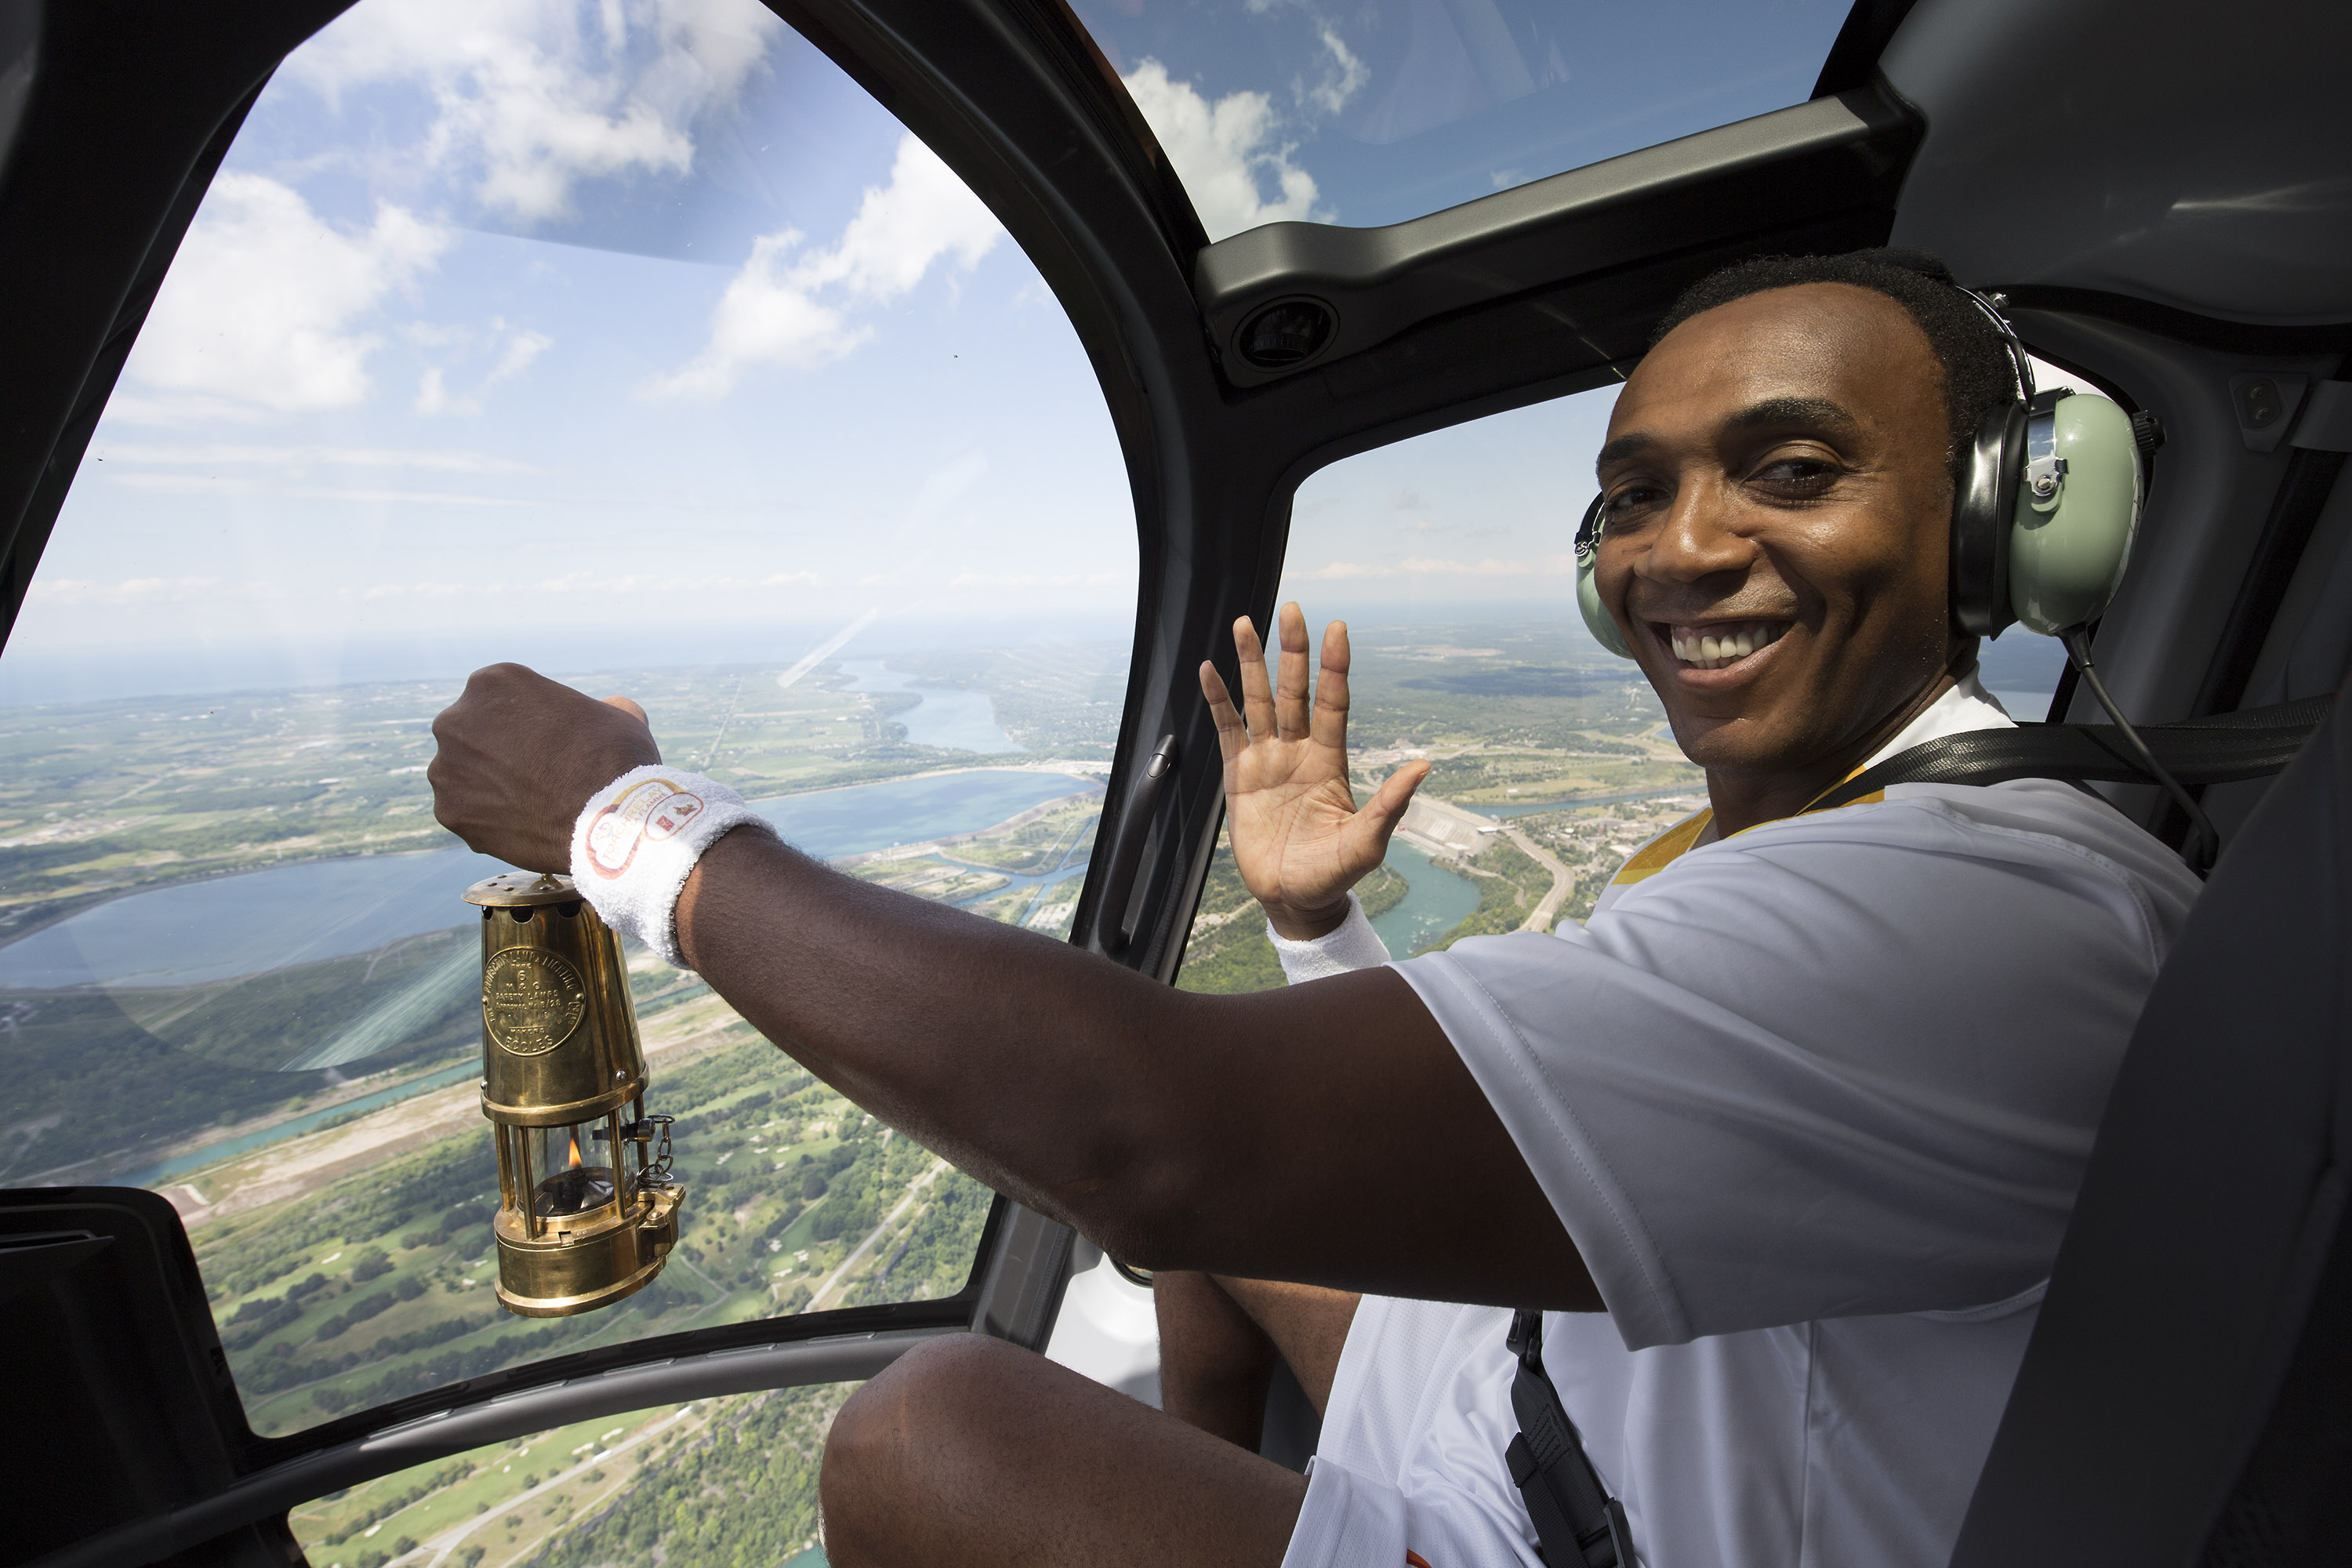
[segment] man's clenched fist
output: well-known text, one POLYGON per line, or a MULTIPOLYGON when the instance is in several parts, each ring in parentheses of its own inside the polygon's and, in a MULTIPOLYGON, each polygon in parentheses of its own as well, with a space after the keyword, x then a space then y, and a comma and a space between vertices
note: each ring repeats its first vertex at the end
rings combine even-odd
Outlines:
POLYGON ((566 872, 570 867, 572 829, 588 797, 627 771, 662 760, 641 708, 624 697, 599 701, 517 664, 499 664, 474 672, 457 701, 436 717, 432 729, 439 749, 427 772, 437 819, 476 850, 528 870, 566 872))

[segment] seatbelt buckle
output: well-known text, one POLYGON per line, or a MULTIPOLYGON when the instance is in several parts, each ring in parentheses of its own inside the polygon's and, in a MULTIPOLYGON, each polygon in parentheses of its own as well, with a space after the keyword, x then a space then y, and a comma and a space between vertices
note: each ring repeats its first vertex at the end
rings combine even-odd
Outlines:
POLYGON ((1630 1526, 1620 1500, 1612 1496, 1606 1500, 1606 1556, 1595 1549, 1602 1546, 1602 1538, 1581 1543, 1588 1568, 1637 1568, 1637 1561, 1633 1553, 1630 1526))

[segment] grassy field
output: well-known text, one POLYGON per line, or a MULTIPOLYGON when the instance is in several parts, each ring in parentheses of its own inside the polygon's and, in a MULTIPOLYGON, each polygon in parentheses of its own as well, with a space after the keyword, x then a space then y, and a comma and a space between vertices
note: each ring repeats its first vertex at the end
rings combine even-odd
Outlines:
POLYGON ((667 1568, 734 1568, 746 1562, 779 1566, 813 1552, 816 1532, 814 1473, 824 1431, 850 1388, 823 1387, 709 1399, 578 1423, 402 1472, 320 1499, 291 1511, 289 1521, 312 1568, 382 1568, 394 1561, 484 1568, 663 1565, 667 1568))
MULTIPOLYGON (((929 1299, 963 1287, 989 1196, 809 1077, 728 1013, 719 1026, 652 1053, 652 1108, 678 1117, 677 1170, 688 1187, 683 1237, 660 1279, 617 1307, 574 1320, 521 1321, 496 1306, 489 1220, 497 1205, 496 1163, 468 1083, 419 1098, 378 1117, 407 1116, 414 1130, 344 1160, 335 1158, 336 1131, 265 1148, 185 1184, 215 1210, 191 1230, 236 1378, 256 1429, 276 1433, 531 1357, 682 1329, 865 1300, 929 1299)), ((638 973, 648 1040, 668 1040, 716 998, 673 972, 638 973)))
MULTIPOLYGON (((802 1073, 696 979, 635 954, 631 972, 654 1074, 651 1109, 677 1116, 677 1168, 687 1188, 684 1237, 659 1281, 625 1304, 572 1321, 507 1316, 490 1294, 495 1168, 472 1086, 463 1081, 343 1113, 335 1108, 469 1060, 476 1048, 474 974, 442 986, 471 933, 463 927, 321 963, 191 986, 11 993, 0 998, 0 1043, 23 1095, 0 1182, 96 1156, 121 1171, 302 1116, 324 1121, 172 1179, 254 1426, 272 1434, 531 1358, 793 1310, 950 1294, 964 1285, 991 1194, 802 1073), (286 1069, 404 997, 401 1038, 338 1071, 286 1069)), ((442 847, 424 783, 429 719, 455 687, 398 684, 254 695, 199 708, 163 700, 1 712, 0 935, 17 935, 123 891, 302 859, 442 847)), ((318 1500, 292 1523, 316 1568, 764 1568, 820 1563, 813 1478, 824 1431, 845 1388, 696 1401, 535 1435, 318 1500)), ((1433 763, 1433 793, 1465 802, 1520 802, 1677 787, 1691 779, 1639 678, 1543 625, 1358 630, 1355 738, 1363 788, 1413 754, 1433 763)), ((995 650, 894 662, 928 685, 984 690, 1023 752, 979 759, 906 743, 907 693, 848 693, 837 670, 782 690, 769 669, 738 667, 600 673, 583 686, 639 695, 670 757, 757 796, 912 774, 961 763, 1107 759, 1123 690, 1123 647, 1086 651, 995 650)), ((1066 931, 1100 801, 1096 796, 1054 803, 985 833, 845 863, 853 875, 1046 931, 1066 931)), ((1281 984, 1261 915, 1220 849, 1178 984, 1192 991, 1249 991, 1281 984)), ((1641 802, 1570 807, 1515 820, 1580 874, 1571 914, 1584 911, 1622 851, 1681 812, 1641 802)), ((1479 910, 1438 942, 1517 924, 1549 878, 1529 858, 1499 842, 1462 868, 1481 885, 1479 910)), ((1359 890, 1375 911, 1408 896, 1404 879, 1383 869, 1359 890)))

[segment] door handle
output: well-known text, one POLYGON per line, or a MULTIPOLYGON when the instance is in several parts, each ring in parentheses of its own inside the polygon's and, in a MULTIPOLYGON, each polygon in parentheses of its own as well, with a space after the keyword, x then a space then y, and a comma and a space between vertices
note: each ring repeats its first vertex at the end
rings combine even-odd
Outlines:
POLYGON ((1123 952, 1134 936, 1128 914, 1136 879, 1166 783, 1174 772, 1179 749, 1175 734, 1162 735, 1130 795, 1105 883, 1103 919, 1097 923, 1108 952, 1123 952))

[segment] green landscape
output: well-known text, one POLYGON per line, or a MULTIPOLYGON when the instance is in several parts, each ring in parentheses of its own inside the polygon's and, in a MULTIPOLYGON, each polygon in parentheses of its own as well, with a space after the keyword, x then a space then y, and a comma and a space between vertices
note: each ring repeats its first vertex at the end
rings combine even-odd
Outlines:
MULTIPOLYGON (((677 1170, 686 1188, 681 1242, 656 1283, 610 1310, 561 1321, 512 1318, 492 1296, 496 1166, 478 1102, 478 969, 471 921, 449 887, 450 925, 233 973, 0 988, 0 1046, 18 1088, 0 1179, 13 1185, 136 1180, 164 1193, 186 1222, 249 1420, 279 1434, 533 1358, 801 1310, 953 1294, 966 1285, 992 1194, 814 1081, 694 977, 632 950, 629 973, 653 1079, 647 1107, 677 1117, 677 1170)), ((431 718, 455 687, 417 681, 184 702, 159 699, 0 710, 0 936, 19 940, 122 898, 279 868, 448 853, 424 781, 431 718)), ((1050 934, 1066 933, 1088 858, 1123 689, 1118 648, 937 651, 891 659, 929 692, 982 692, 1009 749, 977 752, 924 742, 921 691, 859 689, 837 663, 784 688, 764 666, 600 672, 576 684, 645 700, 667 754, 750 795, 850 812, 866 787, 933 790, 951 806, 965 781, 1035 779, 1016 809, 931 816, 831 858, 850 875, 1050 934)), ((1433 763, 1420 878, 1456 879, 1465 914, 1423 947, 1583 915, 1623 850, 1689 809, 1694 782, 1638 678, 1549 626, 1358 629, 1355 762, 1360 793, 1411 759, 1433 763)), ((320 1498, 293 1514, 295 1532, 320 1568, 620 1568, 823 1563, 814 1481, 824 1428, 847 1391, 835 1386, 698 1401, 541 1434, 320 1498)), ((1220 849, 1178 984, 1231 993, 1281 984, 1260 914, 1220 849)), ((1375 915, 1411 909, 1412 879, 1384 868, 1359 889, 1375 915)))
MULTIPOLYGON (((1351 779, 1360 803, 1404 762, 1428 760, 1432 770, 1418 796, 1479 813, 1509 812, 1472 850, 1430 840, 1437 871, 1475 885, 1475 908, 1412 951, 1440 950, 1467 937, 1523 930, 1557 884, 1561 894, 1543 929, 1585 917, 1627 849, 1702 805, 1701 776, 1675 746, 1654 695, 1636 672, 1542 623, 1416 627, 1410 637, 1377 628, 1351 627, 1356 659, 1351 676, 1351 779)), ((1207 994, 1268 989, 1284 982, 1259 910, 1243 886, 1221 835, 1176 984, 1207 994)), ((1375 920, 1411 896, 1409 879, 1385 866, 1356 889, 1375 920)))

